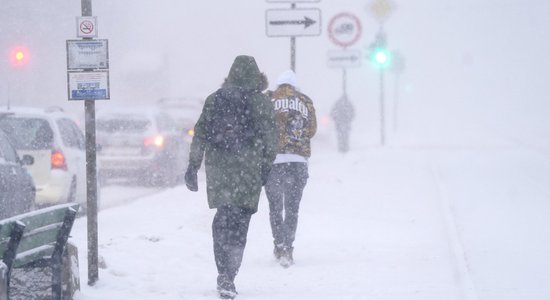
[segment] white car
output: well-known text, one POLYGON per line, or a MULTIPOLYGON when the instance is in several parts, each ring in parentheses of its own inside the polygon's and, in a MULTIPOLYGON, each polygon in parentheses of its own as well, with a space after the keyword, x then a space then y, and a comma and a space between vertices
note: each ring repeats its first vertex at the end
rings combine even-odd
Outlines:
POLYGON ((161 98, 157 103, 158 108, 162 111, 167 113, 175 120, 177 128, 181 131, 185 141, 190 145, 194 134, 194 127, 200 116, 203 106, 203 101, 196 98, 184 98, 175 97, 171 98, 161 98))
POLYGON ((183 175, 187 166, 189 147, 179 131, 175 121, 170 115, 153 107, 135 108, 113 109, 98 112, 96 122, 98 158, 99 171, 101 180, 105 183, 112 179, 120 178, 134 180, 147 185, 160 186, 173 186, 183 181, 183 175))
POLYGON ((0 127, 9 137, 19 156, 29 155, 34 158, 34 164, 25 166, 33 178, 36 186, 36 194, 35 203, 37 207, 42 207, 61 203, 74 202, 85 204, 86 200, 86 172, 85 139, 81 130, 71 117, 58 108, 41 109, 35 108, 12 108, 8 110, 4 109, 0 110, 0 127))

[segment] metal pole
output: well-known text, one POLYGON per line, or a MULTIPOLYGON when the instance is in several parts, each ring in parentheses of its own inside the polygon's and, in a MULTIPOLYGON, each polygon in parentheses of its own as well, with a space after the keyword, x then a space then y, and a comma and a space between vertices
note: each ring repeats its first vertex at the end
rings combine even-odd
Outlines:
POLYGON ((393 123, 393 131, 397 131, 398 116, 399 88, 399 83, 400 75, 397 73, 395 77, 394 94, 394 104, 393 123))
POLYGON ((347 95, 347 71, 344 67, 342 70, 343 76, 343 95, 347 95))
POLYGON ((95 122, 95 104, 94 100, 85 100, 85 106, 86 151, 87 177, 87 215, 88 237, 88 285, 94 285, 98 278, 98 211, 97 194, 96 149, 95 122))
POLYGON ((291 37, 291 70, 295 72, 296 70, 296 39, 295 37, 291 37))
POLYGON ((81 0, 81 10, 82 16, 92 16, 92 0, 81 0))
POLYGON ((8 76, 7 83, 7 110, 10 110, 11 106, 10 108, 11 102, 11 94, 10 83, 10 79, 9 77, 11 76, 8 76))
POLYGON ((385 119, 384 114, 385 116, 384 107, 384 71, 382 68, 380 71, 380 131, 381 129, 380 134, 381 145, 384 146, 385 142, 385 119))
MULTIPOLYGON (((291 49, 291 70, 295 72, 296 70, 296 37, 292 36, 290 39, 291 49)), ((296 8, 296 4, 294 3, 291 4, 291 9, 295 9, 296 8)))
MULTIPOLYGON (((86 149, 87 195, 87 232, 88 254, 88 285, 92 286, 97 282, 98 278, 98 214, 97 191, 97 176, 96 153, 96 139, 95 116, 95 104, 94 100, 85 100, 85 127, 86 149)), ((81 4, 82 16, 92 16, 92 0, 81 0, 81 4)))

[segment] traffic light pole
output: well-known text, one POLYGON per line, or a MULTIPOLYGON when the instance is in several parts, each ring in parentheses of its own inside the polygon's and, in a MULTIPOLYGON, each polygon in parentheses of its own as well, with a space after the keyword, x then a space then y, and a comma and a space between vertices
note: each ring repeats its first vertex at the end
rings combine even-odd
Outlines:
POLYGON ((393 131, 395 132, 397 129, 398 118, 398 114, 399 110, 398 111, 399 97, 399 85, 400 75, 397 73, 395 76, 394 90, 393 119, 393 131))
MULTIPOLYGON (((88 259, 88 285, 92 286, 97 282, 98 278, 98 218, 97 183, 96 145, 95 110, 95 100, 85 100, 85 126, 86 148, 87 192, 87 229, 88 259)), ((81 0, 81 4, 82 16, 92 16, 92 0, 81 0)))
POLYGON ((384 146, 385 142, 385 112, 384 101, 385 103, 384 96, 384 70, 382 67, 380 70, 380 141, 382 146, 384 146))
MULTIPOLYGON (((379 23, 380 27, 376 39, 375 45, 379 47, 382 46, 383 52, 379 53, 382 57, 380 59, 376 57, 377 64, 380 69, 380 137, 381 145, 384 146, 385 142, 385 125, 384 81, 384 69, 390 65, 391 65, 391 55, 388 57, 389 52, 387 52, 386 38, 383 29, 384 22, 388 19, 394 9, 393 1, 389 0, 372 0, 368 7, 379 23)), ((376 52, 375 55, 379 55, 376 52)))

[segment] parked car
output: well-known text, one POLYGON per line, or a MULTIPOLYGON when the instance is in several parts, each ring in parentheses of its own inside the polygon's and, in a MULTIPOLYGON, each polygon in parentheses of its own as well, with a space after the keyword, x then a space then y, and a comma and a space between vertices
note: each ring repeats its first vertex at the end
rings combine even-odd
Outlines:
POLYGON ((13 216, 31 211, 34 207, 35 195, 35 187, 33 179, 23 165, 31 165, 33 162, 33 156, 25 155, 20 159, 15 150, 10 143, 7 135, 0 130, 0 219, 4 219, 13 216))
POLYGON ((34 181, 36 188, 36 197, 35 201, 37 208, 67 202, 77 202, 82 204, 83 209, 85 209, 86 197, 85 141, 81 130, 71 117, 58 108, 39 109, 35 108, 13 108, 9 110, 0 110, 0 129, 6 133, 20 157, 30 154, 34 159, 34 164, 26 166, 34 181))
POLYGON ((168 114, 152 107, 140 109, 113 109, 97 112, 96 125, 99 173, 103 183, 115 178, 136 179, 143 184, 159 186, 172 186, 182 181, 187 162, 189 147, 182 137, 173 118, 168 114))
POLYGON ((194 132, 194 127, 201 113, 204 102, 194 98, 172 97, 168 97, 166 98, 162 98, 158 100, 157 105, 161 111, 168 113, 175 120, 177 128, 182 132, 185 141, 190 145, 194 132))

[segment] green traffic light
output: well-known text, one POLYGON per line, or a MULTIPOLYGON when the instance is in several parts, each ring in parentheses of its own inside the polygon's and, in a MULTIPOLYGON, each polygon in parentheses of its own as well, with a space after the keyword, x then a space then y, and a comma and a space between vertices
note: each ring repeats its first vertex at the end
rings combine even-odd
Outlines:
POLYGON ((382 64, 386 63, 388 58, 386 54, 387 53, 382 52, 378 52, 380 53, 377 53, 375 58, 377 62, 377 63, 382 64))
POLYGON ((391 64, 391 54, 387 49, 383 48, 378 48, 374 49, 371 55, 371 60, 374 65, 379 68, 383 69, 389 67, 391 64))

